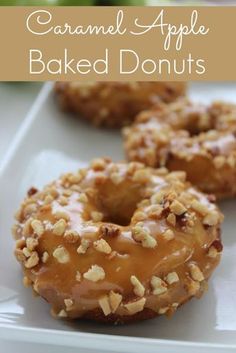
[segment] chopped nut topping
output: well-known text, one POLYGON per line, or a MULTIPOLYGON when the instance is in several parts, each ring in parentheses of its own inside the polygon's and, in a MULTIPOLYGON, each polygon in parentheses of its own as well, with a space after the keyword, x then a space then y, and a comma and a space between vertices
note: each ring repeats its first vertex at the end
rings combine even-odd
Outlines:
POLYGON ((219 254, 217 250, 214 246, 211 246, 208 251, 208 254, 207 255, 211 258, 216 258, 218 255, 219 254))
POLYGON ((148 182, 149 182, 151 175, 149 170, 141 169, 137 170, 136 170, 133 176, 133 181, 136 182, 143 184, 147 183, 148 182))
POLYGON ((167 313, 167 312, 169 309, 169 307, 162 307, 164 308, 160 308, 158 311, 158 314, 162 315, 163 314, 167 313))
POLYGON ((66 221, 64 220, 66 219, 61 219, 59 220, 54 224, 53 229, 53 234, 57 235, 58 236, 62 236, 64 233, 66 229, 67 225, 66 221))
POLYGON ((102 297, 98 300, 99 304, 105 316, 106 316, 112 313, 111 309, 108 296, 106 295, 102 297))
POLYGON ((103 172, 96 172, 95 179, 95 183, 96 185, 100 185, 104 183, 107 179, 107 177, 105 173, 103 172))
POLYGON ((88 198, 91 197, 89 198, 94 198, 96 195, 97 194, 95 189, 91 187, 88 187, 87 189, 86 187, 85 194, 88 198))
POLYGON ((217 239, 210 245, 213 246, 217 249, 218 253, 221 253, 223 249, 223 246, 220 240, 218 239, 217 239))
POLYGON ((72 192, 79 193, 81 192, 81 186, 77 184, 75 184, 71 186, 72 194, 74 193, 72 192))
POLYGON ((81 280, 81 275, 80 271, 77 271, 76 274, 76 281, 80 282, 81 280))
POLYGON ((35 203, 31 203, 27 205, 26 205, 23 210, 24 216, 27 217, 27 216, 31 215, 37 211, 37 204, 35 203))
POLYGON ((68 200, 65 196, 61 196, 58 200, 59 204, 62 206, 66 206, 68 204, 68 200))
POLYGON ((140 169, 144 168, 144 164, 143 163, 135 162, 129 162, 127 168, 127 173, 131 175, 137 170, 140 169))
POLYGON ((51 187, 46 191, 49 192, 54 199, 57 197, 58 197, 58 192, 56 188, 57 187, 51 187))
POLYGON ((151 203, 154 204, 161 204, 163 202, 164 198, 166 192, 163 190, 162 190, 158 192, 153 195, 152 195, 151 199, 151 203))
POLYGON ((102 234, 105 238, 106 236, 110 237, 114 237, 117 236, 120 232, 120 228, 114 225, 110 224, 102 224, 100 228, 101 235, 102 234))
POLYGON ((151 281, 151 285, 153 289, 152 293, 155 295, 159 295, 163 294, 167 291, 167 287, 165 282, 160 278, 156 276, 152 276, 151 281))
POLYGON ((83 176, 81 177, 86 177, 87 173, 87 169, 85 168, 81 169, 80 168, 79 173, 83 176))
POLYGON ((182 182, 185 182, 186 180, 186 172, 182 171, 175 171, 173 172, 172 172, 168 175, 166 176, 166 180, 171 181, 175 181, 176 179, 182 182))
POLYGON ((113 251, 109 254, 108 259, 110 260, 117 256, 117 252, 115 251, 113 251))
POLYGON ((23 226, 23 228, 22 232, 23 236, 27 236, 31 234, 32 233, 32 229, 31 224, 33 220, 34 219, 30 217, 25 223, 23 226))
POLYGON ((27 194, 29 197, 35 195, 38 191, 35 187, 31 187, 28 191, 27 194))
POLYGON ((16 241, 16 248, 19 249, 23 249, 21 248, 25 247, 26 243, 25 239, 22 239, 22 238, 16 241))
POLYGON ((25 261, 26 259, 25 255, 24 255, 22 250, 20 249, 16 249, 15 251, 15 255, 18 261, 21 262, 25 261))
POLYGON ((63 191, 63 196, 68 197, 70 197, 72 194, 72 190, 71 189, 67 189, 63 191))
POLYGON ((38 245, 38 240, 34 238, 30 237, 26 239, 26 247, 27 247, 29 251, 31 251, 35 250, 35 249, 38 245))
POLYGON ((20 209, 18 210, 17 211, 14 215, 15 220, 20 221, 21 219, 22 210, 20 209))
POLYGON ((67 310, 71 309, 71 308, 73 305, 73 300, 71 299, 65 299, 64 302, 65 305, 67 310))
POLYGON ((103 280, 105 277, 105 272, 103 268, 97 265, 92 265, 90 269, 85 273, 83 275, 84 278, 93 282, 98 282, 96 281, 103 280))
POLYGON ((45 199, 44 200, 44 204, 46 205, 51 204, 54 200, 54 198, 50 195, 46 195, 45 199))
POLYGON ((49 259, 49 255, 47 251, 45 251, 42 256, 42 259, 41 259, 43 263, 47 263, 48 259, 49 259))
POLYGON ((132 315, 139 312, 143 310, 146 302, 146 298, 140 298, 142 299, 125 304, 124 307, 128 310, 131 315, 132 315))
POLYGON ((192 157, 193 156, 189 154, 186 150, 181 150, 183 151, 177 151, 177 156, 182 159, 184 159, 188 161, 190 161, 192 157))
POLYGON ((154 204, 148 207, 148 216, 151 217, 157 217, 161 216, 162 212, 163 212, 163 208, 162 206, 157 204, 155 206, 154 204))
POLYGON ((159 131, 154 137, 156 142, 161 144, 165 144, 168 143, 169 139, 169 137, 167 133, 163 131, 159 131))
POLYGON ((63 309, 58 313, 58 317, 62 318, 66 318, 68 316, 65 310, 63 309))
POLYGON ((76 184, 75 184, 71 186, 72 193, 75 192, 79 194, 81 191, 81 186, 76 184))
POLYGON ((41 236, 44 232, 44 227, 42 222, 38 220, 34 220, 31 222, 31 226, 36 234, 39 236, 41 236))
POLYGON ((34 290, 33 294, 36 296, 40 295, 39 294, 39 285, 37 279, 35 283, 33 283, 33 290, 34 290))
POLYGON ((124 181, 124 176, 117 172, 113 172, 110 176, 111 181, 116 185, 117 185, 124 181))
POLYGON ((59 263, 64 264, 69 262, 70 258, 68 251, 62 246, 60 246, 56 248, 53 253, 53 257, 56 258, 59 263))
POLYGON ((32 282, 28 277, 24 276, 23 279, 23 285, 27 288, 31 286, 32 282))
POLYGON ((214 165, 216 168, 216 169, 220 169, 224 166, 226 162, 226 158, 223 156, 216 156, 213 161, 214 165))
POLYGON ((12 234, 14 239, 16 240, 22 235, 20 234, 21 232, 20 233, 21 228, 16 224, 14 226, 13 224, 12 230, 11 228, 12 234))
POLYGON ((98 240, 93 243, 94 248, 98 251, 106 254, 110 254, 112 250, 110 246, 105 239, 100 239, 98 240))
POLYGON ((94 159, 91 163, 91 165, 90 163, 92 169, 96 171, 101 171, 105 169, 106 165, 106 164, 105 160, 101 158, 96 158, 98 159, 94 159))
POLYGON ((94 222, 98 222, 102 221, 103 217, 103 214, 100 212, 94 211, 92 212, 91 213, 91 217, 94 222))
POLYGON ((77 231, 73 230, 67 230, 64 235, 65 236, 63 236, 66 241, 70 243, 76 243, 80 237, 79 238, 79 233, 77 231))
POLYGON ((88 202, 88 198, 86 194, 85 193, 81 193, 78 198, 78 202, 79 201, 83 203, 87 203, 88 202))
POLYGON ((138 221, 142 221, 146 219, 147 217, 146 213, 141 211, 137 211, 134 216, 135 220, 138 221))
POLYGON ((154 248, 157 244, 157 243, 156 239, 153 238, 146 229, 142 227, 137 224, 132 230, 132 234, 134 239, 139 242, 139 241, 141 242, 143 247, 148 248, 154 248))
POLYGON ((173 272, 169 273, 166 277, 166 282, 170 285, 179 281, 179 278, 177 273, 176 272, 173 272))
POLYGON ((201 282, 200 285, 200 289, 202 293, 209 291, 208 290, 208 282, 205 280, 201 282))
POLYGON ((176 224, 176 218, 175 214, 171 213, 167 216, 167 218, 166 219, 168 223, 172 225, 173 226, 177 225, 176 224))
POLYGON ((36 266, 39 262, 39 257, 37 252, 35 251, 31 253, 30 257, 26 260, 25 265, 26 268, 32 268, 36 266))
POLYGON ((171 212, 172 212, 176 215, 180 215, 184 214, 187 210, 185 206, 177 200, 175 200, 171 203, 170 208, 171 212))
POLYGON ((160 176, 166 176, 169 172, 167 168, 163 167, 160 168, 156 170, 156 174, 160 176))
POLYGON ((27 258, 31 256, 31 252, 28 248, 24 247, 22 251, 24 252, 22 253, 26 256, 24 257, 28 257, 27 258))
POLYGON ((164 240, 169 241, 173 239, 174 239, 175 236, 173 231, 170 229, 167 230, 163 233, 161 235, 164 240))
POLYGON ((203 220, 203 224, 206 225, 212 226, 217 225, 217 224, 219 221, 219 214, 215 211, 211 211, 210 213, 205 216, 203 220))
POLYGON ((55 218, 59 220, 62 219, 66 220, 67 221, 71 220, 70 219, 69 215, 65 212, 63 211, 56 211, 54 215, 55 218))
POLYGON ((132 284, 134 287, 134 292, 137 296, 142 297, 144 296, 145 290, 144 286, 142 284, 138 279, 136 276, 132 275, 130 278, 130 280, 132 284))
POLYGON ((189 280, 187 284, 187 290, 189 294, 189 295, 193 296, 197 294, 199 292, 200 288, 200 283, 198 281, 190 280, 189 280))
POLYGON ((185 205, 186 206, 190 205, 192 200, 192 195, 186 192, 182 192, 179 196, 179 201, 185 205))
MULTIPOLYGON (((176 191, 172 190, 171 190, 167 193, 166 198, 167 200, 171 202, 173 202, 177 199, 178 195, 176 191)), ((180 201, 178 200, 177 202, 179 203, 180 201)), ((177 207, 178 207, 178 203, 176 206, 177 207)), ((175 205, 173 205, 174 208, 175 205)))
POLYGON ((148 199, 143 199, 143 200, 139 202, 137 206, 140 207, 144 207, 149 206, 150 203, 148 199))
POLYGON ((68 181, 72 184, 77 184, 81 181, 82 177, 82 175, 78 173, 79 174, 73 174, 68 177, 68 181))
POLYGON ((209 210, 205 205, 196 200, 194 200, 191 204, 192 209, 196 211, 202 215, 202 216, 206 216, 208 214, 209 210))
POLYGON ((115 291, 110 291, 109 296, 110 308, 111 306, 112 313, 115 313, 117 309, 122 301, 122 295, 118 293, 113 292, 115 291))
POLYGON ((193 280, 200 282, 204 280, 204 276, 202 272, 198 266, 196 264, 192 263, 190 265, 189 263, 190 273, 190 274, 193 280))
POLYGON ((88 249, 90 244, 90 240, 82 238, 81 243, 82 244, 78 247, 77 252, 79 254, 85 254, 87 250, 88 249))

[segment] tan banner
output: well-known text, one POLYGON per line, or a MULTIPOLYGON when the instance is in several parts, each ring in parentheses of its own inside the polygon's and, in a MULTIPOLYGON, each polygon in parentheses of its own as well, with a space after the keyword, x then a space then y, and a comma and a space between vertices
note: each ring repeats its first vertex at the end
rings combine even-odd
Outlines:
POLYGON ((0 80, 27 80, 82 80, 86 81, 93 80, 147 81, 164 80, 236 80, 236 56, 235 39, 236 7, 82 7, 0 7, 0 34, 1 38, 0 75, 0 80))

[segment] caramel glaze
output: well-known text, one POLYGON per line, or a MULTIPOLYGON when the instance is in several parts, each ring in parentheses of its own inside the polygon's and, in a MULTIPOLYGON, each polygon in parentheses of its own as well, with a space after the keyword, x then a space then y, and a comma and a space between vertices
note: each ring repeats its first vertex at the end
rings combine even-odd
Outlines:
POLYGON ((166 169, 156 170, 144 167, 141 163, 115 164, 105 158, 94 162, 90 168, 78 172, 73 180, 73 174, 68 174, 45 188, 42 192, 36 192, 25 199, 17 215, 18 222, 14 228, 14 233, 17 239, 16 256, 23 266, 25 284, 31 284, 36 292, 51 304, 55 315, 72 318, 87 317, 96 320, 119 322, 145 318, 164 313, 169 314, 173 313, 177 307, 193 296, 199 297, 206 287, 206 282, 219 261, 222 248, 220 237, 220 224, 223 218, 213 199, 197 191, 184 181, 184 173, 167 173, 166 169), (111 291, 122 296, 114 312, 100 304, 99 300, 105 297, 106 304, 111 291), (104 269, 104 278, 95 281, 83 277, 94 264, 104 269), (160 294, 154 294, 155 287, 150 283, 154 275, 162 280, 165 292, 160 294), (108 253, 98 251, 94 246, 94 242, 102 238, 111 246, 108 253), (63 217, 66 221, 66 228, 61 235, 55 235, 55 224, 63 217), (53 256, 57 247, 64 248, 67 258, 53 256), (84 239, 90 241, 83 254, 77 252, 84 239), (36 240, 37 244, 27 252, 27 238, 36 240), (38 253, 38 260, 29 265, 32 252, 38 253), (131 276, 136 276, 141 286, 131 282, 131 276), (126 307, 127 303, 138 303, 140 307, 126 307), (171 232, 171 239, 165 236, 167 230, 171 232), (72 229, 74 236, 66 236, 72 229), (46 252, 48 261, 42 262, 46 252), (197 206, 192 205, 193 200, 197 201, 197 206), (77 279, 77 270, 82 278, 77 279), (135 234, 141 234, 141 238, 137 238, 135 234))
POLYGON ((218 198, 232 196, 236 196, 236 106, 231 104, 215 103, 208 107, 200 104, 194 104, 186 100, 180 100, 167 106, 158 107, 156 110, 142 112, 131 127, 124 130, 124 137, 125 149, 129 160, 133 160, 142 162, 149 166, 154 167, 164 166, 171 170, 184 170, 187 174, 187 179, 206 193, 214 193, 218 198))
POLYGON ((185 95, 186 89, 186 84, 182 82, 94 82, 84 83, 78 82, 58 82, 55 86, 55 91, 63 108, 67 110, 75 113, 98 126, 104 126, 117 128, 131 123, 136 115, 141 111, 149 108, 154 105, 164 102, 168 103, 173 101, 177 98, 185 95))

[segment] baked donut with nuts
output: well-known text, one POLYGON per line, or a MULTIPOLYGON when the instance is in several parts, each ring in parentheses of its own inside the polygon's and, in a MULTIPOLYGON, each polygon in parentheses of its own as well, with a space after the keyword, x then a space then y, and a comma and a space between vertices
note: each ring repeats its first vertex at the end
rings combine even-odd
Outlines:
POLYGON ((59 99, 60 104, 64 110, 74 112, 80 117, 85 119, 97 126, 104 126, 112 128, 118 128, 130 124, 138 113, 143 110, 148 109, 153 105, 162 102, 170 103, 179 97, 185 95, 186 91, 186 83, 180 82, 89 82, 85 83, 81 82, 57 82, 55 86, 55 91, 59 99))
POLYGON ((133 124, 123 130, 125 150, 129 161, 140 161, 148 166, 155 167, 166 167, 171 171, 178 170, 182 170, 186 172, 188 180, 203 191, 207 193, 213 193, 219 198, 236 196, 236 105, 219 102, 215 102, 208 106, 201 104, 195 104, 186 99, 181 99, 168 105, 163 105, 151 110, 140 113, 133 124))
POLYGON ((53 314, 60 318, 87 318, 92 320, 116 323, 122 323, 150 318, 163 314, 171 315, 181 305, 193 297, 200 297, 206 288, 208 279, 219 262, 222 248, 220 237, 220 227, 223 217, 212 197, 207 196, 196 190, 186 181, 184 172, 169 172, 165 169, 153 169, 136 162, 126 163, 113 163, 109 159, 101 158, 93 161, 88 168, 64 175, 39 192, 32 187, 16 215, 17 222, 12 231, 17 239, 15 254, 23 269, 25 286, 32 286, 34 291, 51 304, 53 314))

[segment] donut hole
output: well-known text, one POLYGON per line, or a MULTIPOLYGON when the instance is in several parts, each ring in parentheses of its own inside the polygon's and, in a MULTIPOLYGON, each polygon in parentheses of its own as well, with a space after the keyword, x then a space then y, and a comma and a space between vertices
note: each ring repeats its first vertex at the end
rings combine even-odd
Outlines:
MULTIPOLYGON (((130 208, 128 213, 123 213, 118 210, 112 209, 109 210, 109 214, 107 213, 103 213, 105 214, 104 221, 110 223, 115 224, 121 226, 128 226, 130 223, 136 207, 134 207, 132 208, 134 209, 130 208)), ((121 203, 122 208, 126 208, 128 206, 121 203)))
POLYGON ((172 104, 171 112, 169 107, 162 112, 164 119, 167 119, 168 123, 175 130, 183 130, 188 132, 190 136, 195 136, 200 134, 217 128, 217 124, 218 120, 213 111, 207 110, 205 106, 198 105, 192 105, 188 103, 180 101, 176 103, 172 104))
POLYGON ((104 214, 103 221, 106 222, 111 223, 122 226, 128 226, 130 223, 133 215, 137 208, 138 203, 143 199, 142 195, 142 191, 139 185, 134 185, 125 181, 119 185, 115 185, 110 183, 101 189, 98 194, 98 198, 96 204, 97 210, 104 214))

